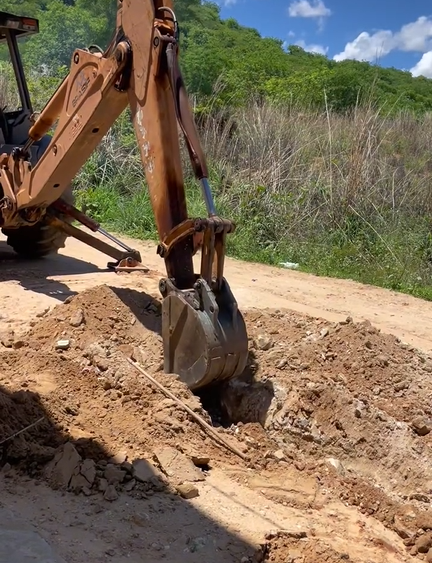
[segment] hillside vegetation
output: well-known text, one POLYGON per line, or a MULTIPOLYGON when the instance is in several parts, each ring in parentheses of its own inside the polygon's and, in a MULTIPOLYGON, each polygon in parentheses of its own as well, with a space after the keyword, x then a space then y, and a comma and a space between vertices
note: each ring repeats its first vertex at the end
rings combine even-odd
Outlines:
MULTIPOLYGON (((356 61, 336 62, 293 45, 286 50, 279 39, 262 38, 256 30, 243 27, 233 20, 221 20, 217 4, 197 0, 175 0, 176 11, 181 25, 181 63, 189 93, 200 121, 202 139, 208 155, 215 198, 221 212, 237 221, 239 231, 231 238, 229 251, 232 256, 276 264, 287 261, 299 263, 302 269, 321 274, 348 277, 432 298, 432 258, 431 211, 432 81, 392 68, 383 68, 356 61)), ((111 38, 115 19, 115 0, 0 0, 0 9, 40 18, 41 33, 22 44, 22 52, 36 106, 42 107, 68 69, 73 48, 97 44, 104 47, 111 38)), ((107 226, 140 237, 155 237, 154 224, 130 121, 126 111, 74 181, 79 203, 107 226)), ((5 51, 0 50, 0 67, 4 104, 16 103, 5 51)), ((184 159, 191 216, 204 213, 200 194, 184 159)))

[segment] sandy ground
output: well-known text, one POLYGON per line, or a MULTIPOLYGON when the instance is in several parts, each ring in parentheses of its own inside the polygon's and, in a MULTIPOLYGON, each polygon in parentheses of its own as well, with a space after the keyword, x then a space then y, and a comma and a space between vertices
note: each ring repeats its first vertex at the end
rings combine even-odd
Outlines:
MULTIPOLYGON (((0 241, 0 294, 3 305, 0 316, 0 332, 15 331, 1 351, 0 414, 7 435, 40 413, 49 413, 50 424, 4 451, 0 483, 0 503, 37 526, 41 534, 68 563, 133 562, 225 562, 331 563, 347 560, 359 563, 388 563, 432 559, 432 517, 429 506, 432 489, 430 422, 432 323, 432 303, 348 281, 321 278, 228 259, 225 272, 246 319, 254 344, 254 378, 247 381, 248 397, 233 384, 223 402, 233 424, 218 429, 249 453, 248 463, 216 446, 186 415, 181 416, 169 401, 130 376, 119 377, 123 365, 116 355, 122 345, 140 350, 142 363, 157 376, 161 350, 158 323, 147 310, 164 269, 153 245, 122 239, 141 250, 143 261, 153 272, 117 275, 106 270, 106 257, 71 239, 61 255, 35 263, 17 260, 13 253, 0 241), (198 495, 186 501, 176 494, 174 478, 168 471, 157 487, 142 483, 121 460, 112 462, 122 473, 113 500, 106 499, 106 459, 113 455, 131 461, 153 459, 162 444, 192 459, 194 452, 210 458, 210 465, 193 484, 198 495), (53 485, 44 466, 54 448, 69 439, 78 449, 75 475, 90 465, 96 469, 89 485, 72 491, 53 485), (67 335, 74 347, 62 354, 53 350, 53 341, 67 335), (86 317, 85 326, 74 321, 83 311, 86 317), (83 448, 75 443, 84 438, 92 443, 83 448), (61 304, 70 296, 75 296, 69 304, 61 304), (128 310, 136 316, 130 323, 128 310), (344 321, 350 315, 355 323, 344 321)), ((192 405, 194 396, 175 386, 192 405)))
MULTIPOLYGON (((408 343, 425 350, 432 350, 432 304, 409 296, 347 280, 338 280, 227 259, 225 273, 240 307, 284 308, 337 322, 351 315, 355 321, 368 320, 385 332, 395 334, 408 343)), ((102 283, 121 287, 138 286, 144 290, 157 291, 158 274, 147 277, 142 274, 133 274, 134 280, 129 276, 119 276, 106 269, 107 260, 105 256, 73 239, 69 239, 66 247, 59 256, 35 264, 21 261, 18 268, 15 257, 0 234, 0 257, 2 264, 0 294, 3 302, 1 322, 20 326, 33 318, 36 313, 71 294, 102 283)), ((153 271, 164 274, 163 260, 156 254, 155 244, 135 240, 122 236, 122 240, 142 253, 143 262, 153 271)))

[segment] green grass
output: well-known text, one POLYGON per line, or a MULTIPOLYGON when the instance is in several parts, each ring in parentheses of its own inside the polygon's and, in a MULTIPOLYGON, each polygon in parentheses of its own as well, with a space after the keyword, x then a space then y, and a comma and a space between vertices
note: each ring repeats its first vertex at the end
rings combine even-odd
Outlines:
MULTIPOLYGON (((238 259, 276 265, 282 262, 297 262, 300 270, 322 276, 350 279, 432 300, 432 196, 432 120, 425 119, 422 123, 405 115, 390 120, 367 108, 349 116, 307 114, 300 112, 281 113, 268 107, 252 108, 232 114, 238 130, 234 135, 229 133, 230 125, 209 120, 201 134, 211 170, 210 178, 219 214, 237 223, 237 231, 228 238, 227 254, 238 259)), ((138 155, 130 128, 130 122, 125 116, 107 137, 76 179, 78 205, 109 229, 141 239, 157 240, 153 214, 138 155)), ((184 156, 189 217, 205 217, 205 208, 199 187, 188 171, 187 160, 184 156)))
MULTIPOLYGON (((377 236, 376 231, 366 227, 353 233, 341 229, 330 232, 321 237, 307 240, 286 239, 277 243, 265 242, 265 218, 256 217, 254 221, 244 222, 241 217, 233 217, 237 222, 237 231, 228 238, 227 255, 235 258, 277 266, 284 261, 297 262, 301 271, 323 276, 355 280, 363 283, 383 287, 412 295, 432 301, 432 263, 428 260, 432 252, 432 240, 426 223, 401 224, 390 232, 377 236)), ((78 192, 77 202, 80 207, 84 203, 89 214, 109 229, 138 239, 157 241, 157 233, 147 189, 144 184, 141 189, 136 190, 126 196, 122 196, 117 189, 107 186, 102 186, 78 192)), ((189 185, 187 191, 190 216, 205 216, 205 209, 198 188, 189 185)), ((218 202, 221 213, 229 217, 229 208, 223 200, 218 202)))

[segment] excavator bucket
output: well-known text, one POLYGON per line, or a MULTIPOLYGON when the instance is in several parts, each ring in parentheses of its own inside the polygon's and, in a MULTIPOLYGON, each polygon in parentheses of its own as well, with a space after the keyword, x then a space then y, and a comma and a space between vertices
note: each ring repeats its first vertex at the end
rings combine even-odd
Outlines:
POLYGON ((224 278, 220 290, 215 294, 203 279, 198 279, 193 291, 180 291, 167 280, 161 281, 160 290, 164 298, 162 306, 162 333, 165 357, 164 364, 164 372, 178 374, 180 378, 192 391, 241 375, 246 366, 248 358, 248 339, 244 320, 227 282, 224 278))

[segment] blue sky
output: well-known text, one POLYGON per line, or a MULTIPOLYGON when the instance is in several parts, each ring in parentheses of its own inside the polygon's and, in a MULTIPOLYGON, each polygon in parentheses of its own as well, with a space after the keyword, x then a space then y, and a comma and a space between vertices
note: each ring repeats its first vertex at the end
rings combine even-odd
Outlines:
POLYGON ((256 28, 264 36, 276 37, 288 43, 298 44, 307 50, 322 52, 334 60, 352 59, 363 60, 410 71, 416 76, 421 75, 432 78, 432 0, 363 0, 355 2, 351 0, 217 0, 221 8, 222 18, 233 17, 242 25, 256 28))

